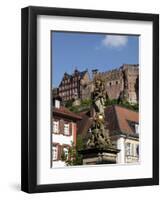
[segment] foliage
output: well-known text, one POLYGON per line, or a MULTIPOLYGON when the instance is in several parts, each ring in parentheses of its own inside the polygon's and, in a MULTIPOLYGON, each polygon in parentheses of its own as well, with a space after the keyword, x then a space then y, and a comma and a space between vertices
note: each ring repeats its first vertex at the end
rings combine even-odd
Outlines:
POLYGON ((73 100, 68 100, 65 105, 65 107, 69 108, 72 107, 73 103, 73 100))
POLYGON ((71 111, 75 113, 76 113, 80 112, 77 110, 79 110, 79 106, 72 106, 68 109, 71 111))
POLYGON ((114 99, 110 100, 112 99, 107 99, 106 103, 105 101, 105 106, 116 105, 120 105, 124 107, 135 111, 139 111, 139 104, 138 103, 134 104, 132 104, 127 101, 119 101, 118 99, 114 99))
POLYGON ((81 106, 90 106, 92 104, 92 100, 90 99, 86 99, 81 101, 81 106))
POLYGON ((92 100, 90 99, 84 99, 86 100, 81 100, 80 105, 73 105, 73 101, 68 101, 65 106, 71 111, 76 113, 85 111, 89 110, 90 107, 92 103, 92 100))
POLYGON ((112 99, 112 100, 108 98, 105 103, 105 106, 115 105, 118 104, 118 100, 116 99, 112 99))
POLYGON ((65 161, 66 165, 69 166, 78 165, 82 165, 82 156, 83 155, 79 154, 79 150, 83 149, 83 141, 81 136, 79 134, 76 141, 76 147, 73 142, 72 142, 71 146, 68 151, 68 156, 65 156, 64 151, 63 154, 61 157, 62 160, 65 161))
POLYGON ((128 102, 124 102, 119 105, 121 105, 127 108, 135 111, 139 111, 139 104, 138 103, 134 104, 132 104, 128 102))
POLYGON ((68 158, 67 157, 64 152, 64 150, 61 155, 61 160, 64 161, 68 158))
MULTIPOLYGON (((92 100, 90 99, 84 99, 86 100, 81 100, 81 101, 80 105, 73 105, 73 101, 71 100, 67 101, 65 106, 71 111, 75 113, 84 112, 82 111, 87 111, 89 110, 92 103, 92 100)), ((138 103, 134 104, 132 104, 127 101, 121 101, 118 99, 110 99, 108 97, 105 103, 105 105, 106 107, 112 105, 120 105, 124 107, 135 111, 139 111, 139 105, 138 103)))

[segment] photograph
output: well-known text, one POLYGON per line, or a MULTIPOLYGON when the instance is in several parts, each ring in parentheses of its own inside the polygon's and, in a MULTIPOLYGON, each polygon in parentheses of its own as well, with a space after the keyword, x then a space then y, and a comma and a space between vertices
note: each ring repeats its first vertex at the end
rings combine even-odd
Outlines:
POLYGON ((51 32, 51 133, 51 151, 49 155, 51 159, 49 164, 51 168, 57 168, 87 165, 131 165, 140 164, 141 160, 141 155, 139 155, 139 150, 141 142, 139 138, 139 83, 139 57, 139 43, 140 35, 125 34, 84 32, 62 31, 52 31, 51 32))
POLYGON ((29 6, 22 9, 22 85, 22 101, 21 170, 21 190, 30 193, 97 189, 154 185, 159 185, 159 18, 159 14, 123 12, 103 10, 95 10, 29 6))

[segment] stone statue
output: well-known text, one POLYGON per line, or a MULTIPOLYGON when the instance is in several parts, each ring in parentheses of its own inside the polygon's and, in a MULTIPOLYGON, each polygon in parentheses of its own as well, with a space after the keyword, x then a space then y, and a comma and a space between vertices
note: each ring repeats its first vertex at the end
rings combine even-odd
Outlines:
POLYGON ((95 78, 94 85, 94 89, 91 96, 92 100, 92 114, 93 122, 91 128, 91 135, 87 143, 87 147, 90 148, 98 147, 99 148, 106 148, 110 146, 111 146, 111 144, 109 136, 106 129, 105 128, 105 111, 104 113, 105 107, 106 95, 105 86, 103 80, 100 78, 95 78))
POLYGON ((106 97, 106 95, 104 83, 101 79, 96 79, 94 85, 95 85, 94 92, 93 90, 91 97, 92 95, 93 108, 94 108, 96 113, 100 113, 100 114, 104 115, 104 109, 106 97))

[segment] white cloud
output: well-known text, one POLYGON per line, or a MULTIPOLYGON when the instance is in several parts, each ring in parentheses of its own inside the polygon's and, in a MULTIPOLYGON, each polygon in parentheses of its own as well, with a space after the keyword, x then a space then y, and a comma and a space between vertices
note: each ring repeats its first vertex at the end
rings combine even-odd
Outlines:
POLYGON ((126 45, 128 41, 128 37, 127 36, 113 35, 107 35, 107 37, 106 35, 102 41, 102 45, 106 46, 107 47, 111 47, 115 48, 122 47, 126 45))

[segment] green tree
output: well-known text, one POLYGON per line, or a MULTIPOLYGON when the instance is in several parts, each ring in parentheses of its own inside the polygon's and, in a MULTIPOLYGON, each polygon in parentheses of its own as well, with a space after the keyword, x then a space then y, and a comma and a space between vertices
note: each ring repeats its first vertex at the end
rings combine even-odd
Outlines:
POLYGON ((63 154, 61 157, 62 160, 65 161, 66 165, 69 166, 78 165, 82 165, 82 156, 79 152, 79 150, 83 149, 83 141, 81 136, 78 136, 77 139, 76 144, 75 146, 73 142, 72 141, 71 146, 68 151, 68 156, 65 156, 64 151, 63 154))
POLYGON ((74 100, 68 100, 65 105, 65 107, 69 108, 72 107, 73 101, 74 100))
POLYGON ((105 106, 116 105, 120 105, 124 107, 135 111, 139 111, 139 104, 138 103, 134 104, 132 104, 127 101, 118 101, 118 99, 110 99, 108 98, 105 103, 105 106))
POLYGON ((73 105, 73 103, 68 101, 66 104, 66 105, 69 109, 71 111, 77 113, 85 111, 88 111, 89 110, 92 103, 92 100, 90 99, 83 99, 85 100, 81 100, 80 105, 73 105))

